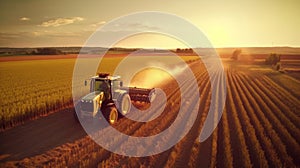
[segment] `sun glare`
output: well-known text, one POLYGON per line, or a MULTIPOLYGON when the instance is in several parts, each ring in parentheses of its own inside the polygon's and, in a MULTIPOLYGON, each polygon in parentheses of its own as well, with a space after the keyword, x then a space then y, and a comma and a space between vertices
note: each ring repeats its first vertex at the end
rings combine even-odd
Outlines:
POLYGON ((132 79, 130 83, 130 86, 134 87, 138 87, 149 88, 157 87, 169 80, 172 79, 171 75, 168 73, 160 69, 156 68, 147 68, 135 74, 132 79))

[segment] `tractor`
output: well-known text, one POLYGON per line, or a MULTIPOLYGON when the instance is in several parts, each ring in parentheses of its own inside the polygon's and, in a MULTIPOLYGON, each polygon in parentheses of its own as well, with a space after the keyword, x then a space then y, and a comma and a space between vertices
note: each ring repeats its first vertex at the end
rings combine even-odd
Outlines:
MULTIPOLYGON (((111 124, 115 124, 118 120, 120 118, 124 116, 130 112, 131 106, 131 101, 138 101, 147 103, 151 103, 155 98, 156 94, 154 88, 150 89, 131 87, 123 87, 123 83, 120 76, 111 76, 106 73, 100 73, 96 76, 95 76, 90 79, 90 93, 82 97, 76 105, 76 111, 75 115, 76 119, 81 118, 87 117, 94 118, 98 118, 101 111, 105 119, 111 124)), ((86 79, 85 86, 88 86, 88 81, 86 79)))

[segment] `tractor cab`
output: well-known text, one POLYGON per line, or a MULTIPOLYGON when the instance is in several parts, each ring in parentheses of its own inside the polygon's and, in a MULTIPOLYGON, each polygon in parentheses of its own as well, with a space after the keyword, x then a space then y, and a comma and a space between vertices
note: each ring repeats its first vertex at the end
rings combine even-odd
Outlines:
POLYGON ((121 80, 120 81, 120 76, 110 76, 109 74, 105 73, 101 73, 97 75, 99 76, 95 76, 91 78, 90 87, 90 92, 103 92, 105 98, 110 100, 114 97, 114 93, 121 88, 123 84, 121 80))

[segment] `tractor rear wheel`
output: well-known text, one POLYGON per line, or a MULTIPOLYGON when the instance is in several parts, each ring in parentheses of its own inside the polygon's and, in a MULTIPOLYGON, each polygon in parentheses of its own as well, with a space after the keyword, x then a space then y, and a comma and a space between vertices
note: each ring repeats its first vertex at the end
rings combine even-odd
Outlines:
POLYGON ((124 94, 121 99, 120 104, 119 102, 120 106, 119 109, 122 116, 124 116, 130 111, 131 107, 131 100, 129 94, 124 94))
POLYGON ((106 115, 104 115, 106 119, 109 123, 113 125, 114 124, 117 122, 118 118, 118 112, 116 108, 114 107, 108 107, 107 109, 106 107, 105 114, 106 115))

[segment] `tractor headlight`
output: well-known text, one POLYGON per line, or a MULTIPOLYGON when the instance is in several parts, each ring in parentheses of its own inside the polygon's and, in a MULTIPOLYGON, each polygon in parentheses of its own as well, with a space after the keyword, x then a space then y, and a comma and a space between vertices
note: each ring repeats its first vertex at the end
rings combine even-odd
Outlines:
POLYGON ((89 103, 92 103, 94 101, 90 100, 89 103))

